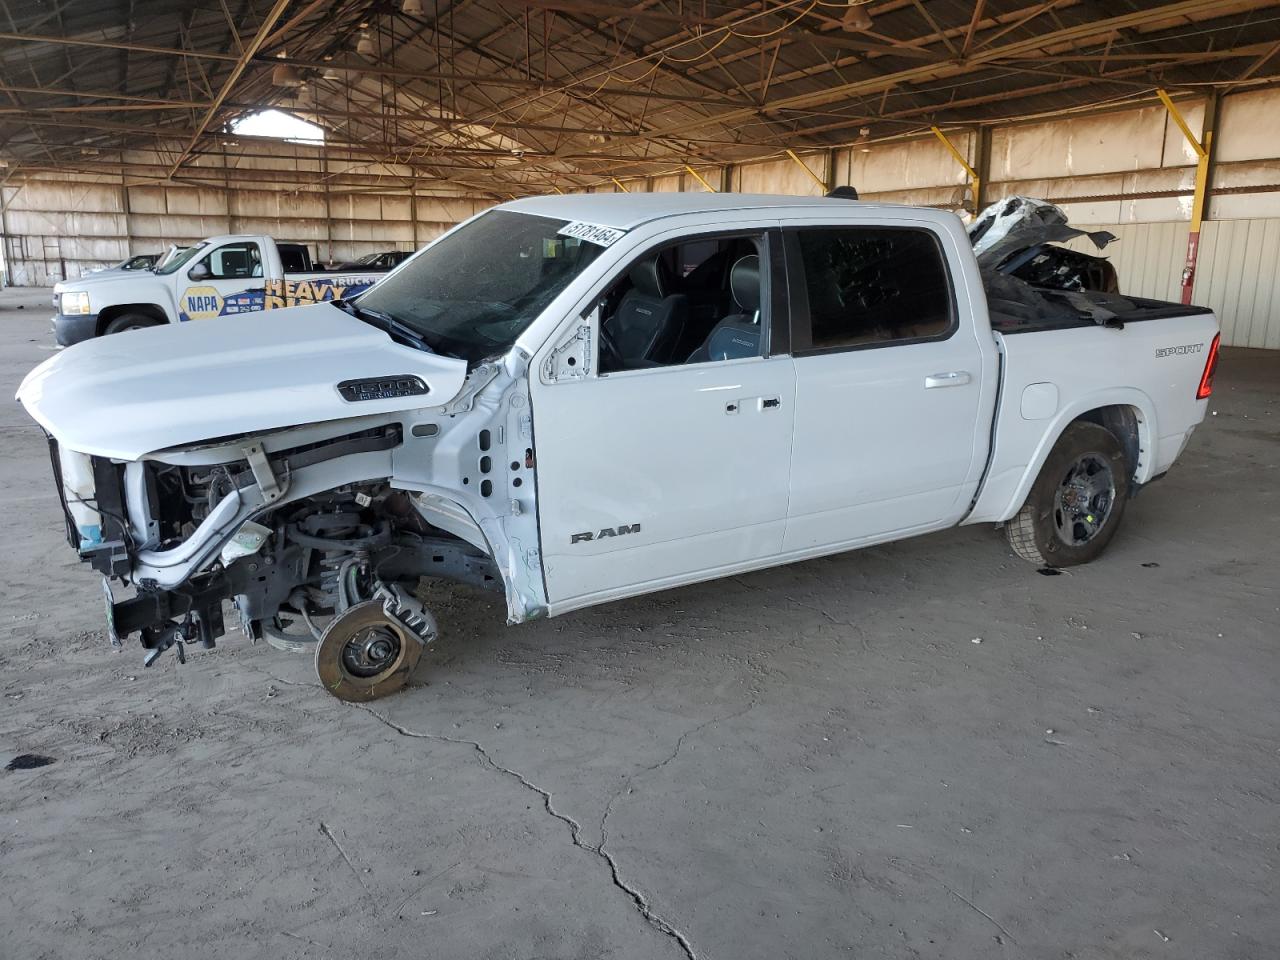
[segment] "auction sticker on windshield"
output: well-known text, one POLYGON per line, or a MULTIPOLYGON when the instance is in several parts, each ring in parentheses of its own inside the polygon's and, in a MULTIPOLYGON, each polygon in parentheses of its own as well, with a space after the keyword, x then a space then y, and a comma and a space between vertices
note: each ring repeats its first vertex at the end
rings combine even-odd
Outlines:
POLYGON ((579 221, 575 221, 568 224, 556 232, 560 235, 572 237, 604 247, 608 247, 626 234, 624 230, 579 221))

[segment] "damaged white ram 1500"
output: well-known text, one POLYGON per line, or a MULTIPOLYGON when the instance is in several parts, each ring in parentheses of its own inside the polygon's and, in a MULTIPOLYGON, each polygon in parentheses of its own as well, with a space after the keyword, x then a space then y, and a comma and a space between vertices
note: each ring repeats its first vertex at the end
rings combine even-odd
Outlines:
POLYGON ((211 644, 223 631, 223 600, 233 600, 246 635, 314 645, 318 675, 336 697, 367 700, 401 688, 436 629, 419 578, 447 577, 504 591, 511 624, 679 585, 977 522, 1005 522, 1014 551, 1036 564, 1069 565, 1097 557, 1115 532, 1129 497, 1169 469, 1204 416, 1217 354, 1217 322, 1210 311, 1098 291, 1075 266, 1092 258, 1064 250, 1028 283, 1007 267, 1020 252, 1072 234, 1056 207, 1015 198, 975 223, 973 238, 949 212, 837 200, 717 194, 547 196, 503 204, 464 223, 358 298, 90 340, 51 358, 26 377, 18 397, 48 434, 70 542, 105 578, 112 639, 137 633, 150 658, 184 641, 211 644), (110 578, 132 586, 132 597, 114 599, 110 578))

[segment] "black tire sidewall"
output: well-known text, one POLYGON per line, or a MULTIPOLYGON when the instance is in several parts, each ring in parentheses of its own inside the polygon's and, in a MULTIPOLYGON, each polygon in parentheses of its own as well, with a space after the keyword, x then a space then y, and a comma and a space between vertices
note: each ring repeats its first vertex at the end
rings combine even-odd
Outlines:
POLYGON ((116 317, 109 321, 103 329, 103 335, 111 335, 126 331, 133 328, 143 328, 156 326, 160 325, 153 317, 139 313, 128 313, 116 317))
POLYGON ((1078 422, 1070 425, 1058 440, 1040 472, 1027 501, 1033 507, 1033 528, 1035 544, 1047 565, 1054 567, 1070 566, 1090 562, 1104 551, 1119 527, 1129 497, 1131 468, 1120 442, 1108 429, 1092 423, 1078 422), (1077 546, 1068 545, 1059 538, 1053 516, 1056 492, 1070 467, 1082 456, 1089 453, 1096 453, 1106 458, 1111 468, 1115 486, 1115 498, 1102 529, 1087 543, 1077 546))

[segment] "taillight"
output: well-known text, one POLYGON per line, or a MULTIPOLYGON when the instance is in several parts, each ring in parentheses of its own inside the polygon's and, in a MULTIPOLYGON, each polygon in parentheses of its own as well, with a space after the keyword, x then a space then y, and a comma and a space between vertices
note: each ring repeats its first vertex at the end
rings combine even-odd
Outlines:
POLYGON ((1196 395, 1196 399, 1207 399, 1212 393, 1214 376, 1218 361, 1220 338, 1220 333, 1213 339, 1196 395))

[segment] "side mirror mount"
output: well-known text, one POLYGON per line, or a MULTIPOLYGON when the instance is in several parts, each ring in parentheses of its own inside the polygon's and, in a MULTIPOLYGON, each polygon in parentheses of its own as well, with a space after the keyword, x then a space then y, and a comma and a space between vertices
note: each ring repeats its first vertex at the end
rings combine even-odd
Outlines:
POLYGON ((590 374, 593 333, 593 325, 599 324, 599 303, 582 313, 577 324, 565 334, 544 360, 542 371, 543 382, 550 383, 583 379, 590 374))
POLYGON ((189 270, 188 275, 189 279, 198 281, 208 279, 211 275, 207 265, 202 262, 196 264, 189 270))

